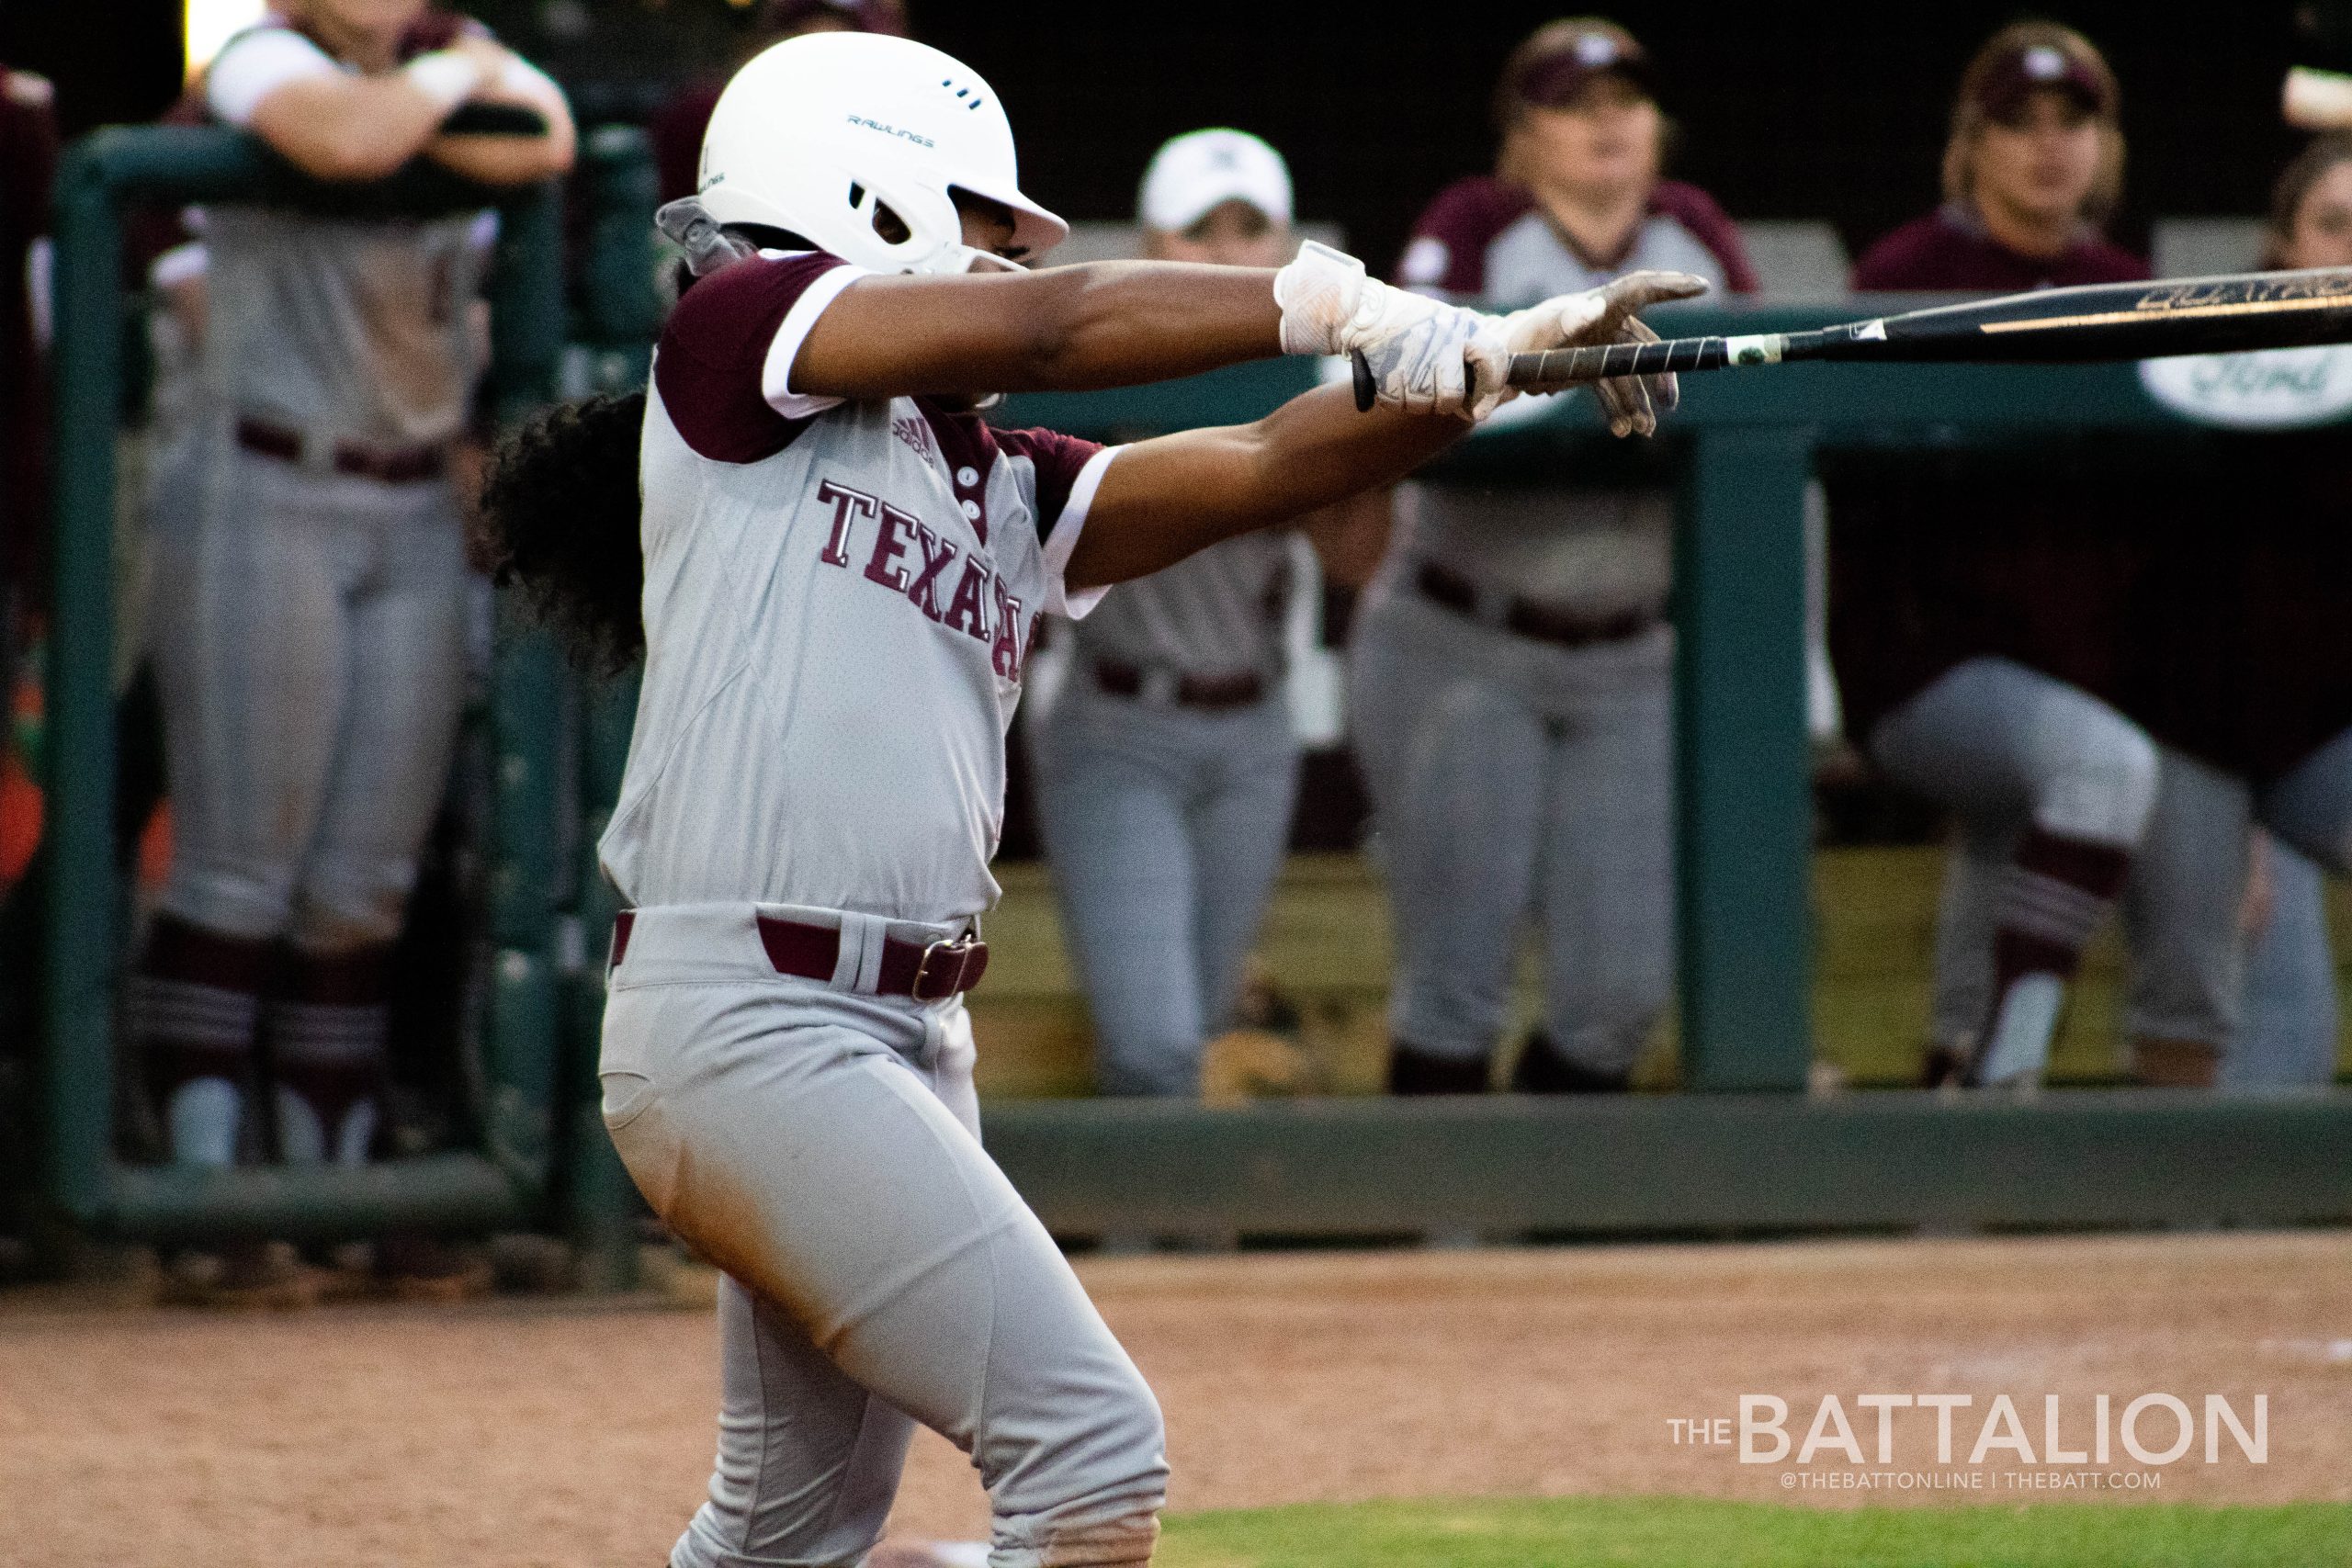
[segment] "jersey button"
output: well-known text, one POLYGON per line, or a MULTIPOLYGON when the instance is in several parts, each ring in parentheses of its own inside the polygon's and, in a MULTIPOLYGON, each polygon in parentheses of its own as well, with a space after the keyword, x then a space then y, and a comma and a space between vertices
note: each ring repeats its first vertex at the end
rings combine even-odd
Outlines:
POLYGON ((977 521, 980 517, 981 510, 978 502, 967 498, 961 503, 961 508, 965 516, 969 520, 977 521))
POLYGON ((956 481, 960 486, 968 488, 978 484, 979 476, 973 467, 967 465, 958 468, 956 473, 956 481))

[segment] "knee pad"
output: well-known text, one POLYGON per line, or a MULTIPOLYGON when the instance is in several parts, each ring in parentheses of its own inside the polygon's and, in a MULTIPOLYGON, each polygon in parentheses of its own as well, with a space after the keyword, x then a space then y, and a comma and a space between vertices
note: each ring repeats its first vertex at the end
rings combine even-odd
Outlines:
POLYGON ((162 908, 180 924, 238 940, 257 942, 271 942, 286 933, 291 912, 294 873, 290 864, 233 864, 219 860, 200 858, 184 849, 176 852, 161 902, 162 908))
POLYGON ((2138 845, 2155 802, 2161 766, 2157 747, 2143 730, 2120 716, 2102 711, 2096 719, 2088 716, 2070 730, 2070 744, 2062 764, 2032 805, 2033 825, 2044 833, 2127 848, 2138 845))
POLYGON ((293 895, 288 934, 299 947, 314 952, 337 953, 392 943, 400 934, 407 899, 416 875, 413 861, 395 863, 351 863, 318 865, 306 872, 293 895))

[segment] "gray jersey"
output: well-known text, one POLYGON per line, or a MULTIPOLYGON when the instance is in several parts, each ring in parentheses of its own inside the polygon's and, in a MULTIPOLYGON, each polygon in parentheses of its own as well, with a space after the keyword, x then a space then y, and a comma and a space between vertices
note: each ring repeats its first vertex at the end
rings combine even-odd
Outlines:
MULTIPOLYGON (((466 309, 479 291, 483 255, 472 240, 475 214, 401 220, 337 219, 273 208, 222 205, 208 211, 210 289, 204 371, 208 400, 226 412, 324 437, 394 446, 436 444, 460 432, 477 365, 466 309)), ((242 33, 226 44, 207 75, 206 97, 213 115, 227 124, 246 126, 256 105, 278 85, 321 73, 351 71, 287 26, 266 25, 242 33)))
POLYGON ((600 848, 605 870, 632 904, 752 901, 819 906, 915 921, 948 921, 985 910, 999 893, 988 868, 1001 823, 1005 737, 1038 613, 1086 611, 1063 596, 1060 575, 1112 450, 1044 432, 1000 432, 920 398, 848 403, 791 392, 787 370, 808 327, 858 271, 822 253, 769 254, 701 281, 680 301, 657 352, 641 448, 647 668, 620 801, 600 848))
MULTIPOLYGON (((1400 516, 1402 551, 1414 559, 1436 559, 1471 579, 1582 614, 1606 617, 1634 611, 1662 612, 1670 581, 1673 499, 1665 490, 1496 490, 1416 486, 1400 516)), ((1746 282, 1735 231, 1704 195, 1684 185, 1661 184, 1653 210, 1640 222, 1624 254, 1600 262, 1578 254, 1522 190, 1492 180, 1469 180, 1442 192, 1420 220, 1401 264, 1401 281, 1419 291, 1518 309, 1555 295, 1594 288, 1628 271, 1654 268, 1690 272, 1721 289, 1746 282)))
POLYGON ((1286 668, 1284 626, 1291 571, 1287 536, 1280 532, 1260 532, 1225 540, 1158 572, 1128 582, 1076 627, 1076 644, 1082 659, 1196 675, 1259 674, 1271 688, 1282 679, 1286 668))

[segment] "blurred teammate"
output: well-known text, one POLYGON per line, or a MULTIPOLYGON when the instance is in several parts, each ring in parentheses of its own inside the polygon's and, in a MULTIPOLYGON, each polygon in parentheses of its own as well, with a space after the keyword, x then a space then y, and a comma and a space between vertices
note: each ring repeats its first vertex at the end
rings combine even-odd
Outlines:
MULTIPOLYGON (((1672 492, 1653 479, 1535 490, 1408 486, 1398 495, 1398 534, 1354 630, 1351 685, 1355 740, 1381 833, 1396 943, 1390 1087, 1400 1094, 1483 1091, 1506 1014, 1511 964, 1531 911, 1543 933, 1545 981, 1544 1023, 1519 1061, 1512 1087, 1543 1092, 1622 1089, 1668 997, 1671 981, 1671 632, 1665 616, 1671 579, 1672 492)), ((1419 218, 1399 269, 1406 285, 1439 297, 1521 303, 1645 268, 1678 269, 1738 293, 1754 287, 1736 231, 1704 192, 1660 177, 1665 127, 1642 46, 1612 23, 1580 19, 1544 26, 1512 52, 1497 90, 1498 174, 1449 186, 1419 218)))
MULTIPOLYGON (((629 764, 601 859, 631 909, 616 927, 601 1065, 607 1126, 644 1195, 677 1233, 719 1264, 724 1413, 711 1496, 673 1549, 673 1568, 860 1562, 881 1529, 918 1419, 969 1452, 991 1499, 994 1568, 1110 1568, 1149 1561, 1167 1472, 1159 1408, 1053 1243, 979 1145, 966 992, 987 965, 974 923, 999 892, 988 868, 1003 807, 1004 738, 1040 612, 1085 613, 1102 588, 1397 477, 1499 403, 1506 351, 1628 332, 1625 310, 1696 286, 1656 278, 1496 319, 1392 290, 1319 245, 1280 270, 1152 263, 1022 271, 1067 228, 1020 189, 1010 125, 990 87, 959 62, 906 39, 836 34, 786 40, 739 72, 713 112, 698 201, 726 233, 687 234, 707 270, 669 318, 645 395, 557 410, 513 440, 485 495, 503 568, 610 660, 646 655, 629 764), (1279 353, 1365 354, 1384 406, 1358 414, 1346 387, 1312 391, 1255 423, 1104 447, 1046 432, 991 430, 972 405, 999 388, 1069 389, 1147 382, 1279 353)), ((1627 428, 1650 426, 1646 389, 1615 388, 1627 428)))
MULTIPOLYGON (((1283 689, 1285 615, 1291 585, 1289 535, 1265 530, 1226 541, 1124 587, 1088 617, 1071 624, 1076 664, 1038 739, 1037 799, 1065 931, 1092 1014, 1098 1089, 1113 1095, 1193 1095, 1199 1091, 1204 1043, 1229 1021, 1244 957, 1260 923, 1290 826, 1299 756, 1283 689)), ((1262 140, 1234 130, 1207 130, 1175 138, 1157 152, 1140 187, 1147 257, 1271 268, 1293 255, 1291 178, 1281 156, 1262 140)))
MULTIPOLYGON (((421 842, 441 797, 464 682, 465 544, 447 468, 480 365, 469 318, 481 265, 472 213, 392 221, 316 217, 280 208, 217 205, 206 216, 208 267, 190 504, 160 509, 158 660, 176 836, 169 879, 132 987, 132 1021, 175 1161, 228 1166, 254 1146, 255 1042, 267 1032, 278 1146, 289 1160, 356 1163, 368 1158, 379 1127, 390 955, 421 842)), ((490 185, 537 181, 570 166, 573 132, 561 96, 547 78, 474 27, 409 0, 297 0, 222 47, 200 90, 215 120, 252 130, 300 169, 323 180, 373 180, 421 155, 490 185), (441 123, 466 102, 508 102, 537 111, 543 134, 443 135, 441 123)), ((262 1277, 220 1281, 231 1292, 287 1284, 264 1258, 241 1255, 262 1277)))
MULTIPOLYGON (((2336 1070, 2337 980, 2324 902, 2324 872, 2352 870, 2352 646, 2340 633, 2352 576, 2352 471, 2333 429, 2229 437, 2219 473, 2187 502, 2190 518, 2173 547, 2156 554, 2143 594, 2156 608, 2139 642, 2143 667, 2125 698, 2167 743, 2162 792, 2125 895, 2132 962, 2128 1020, 2136 1077, 2154 1083, 2253 1088, 2325 1084, 2336 1070), (2259 492, 2247 493, 2245 474, 2261 474, 2259 492)), ((2318 139, 2283 170, 2272 196, 2263 266, 2287 269, 2352 265, 2352 136, 2318 139)), ((2335 349, 2328 369, 2340 375, 2352 351, 2335 349)))
MULTIPOLYGON (((2019 455, 1844 461, 1829 468, 1833 525, 1831 637, 1851 732, 1888 775, 1953 812, 1959 830, 1939 923, 1937 1008, 1925 1077, 1990 1084, 2038 1081, 2079 953, 2117 900, 2156 794, 2157 750, 2144 730, 2097 694, 2115 691, 2129 634, 2120 604, 2115 537, 2143 502, 2128 479, 2055 441, 2019 455)), ((2118 200, 2123 156, 2115 81, 2101 56, 2080 34, 2048 23, 2018 23, 1994 35, 1963 73, 1943 164, 1944 206, 1874 244, 1854 268, 1857 289, 2006 291, 2144 277, 2145 265, 2102 239, 2097 224, 2118 200)))

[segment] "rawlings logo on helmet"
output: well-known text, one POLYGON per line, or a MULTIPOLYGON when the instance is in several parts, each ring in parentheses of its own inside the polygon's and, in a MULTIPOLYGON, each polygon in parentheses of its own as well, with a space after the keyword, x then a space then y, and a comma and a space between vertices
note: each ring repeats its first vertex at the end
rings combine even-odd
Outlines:
POLYGON ((847 117, 849 123, 903 139, 926 148, 933 148, 936 144, 933 139, 852 113, 847 117))

